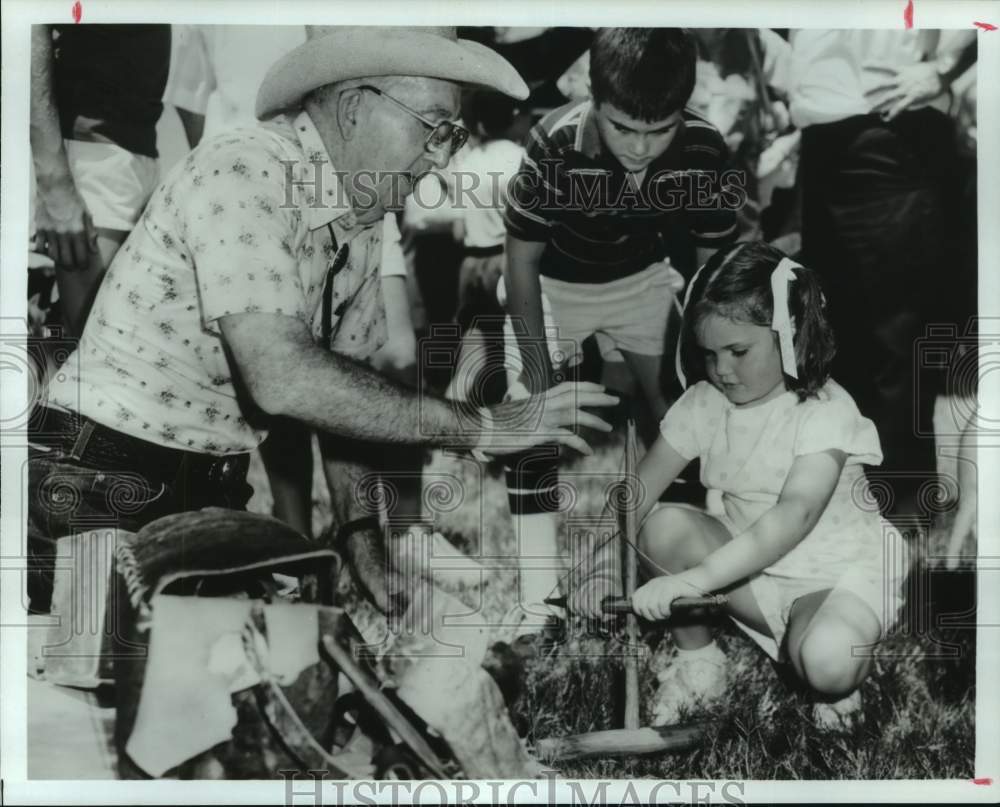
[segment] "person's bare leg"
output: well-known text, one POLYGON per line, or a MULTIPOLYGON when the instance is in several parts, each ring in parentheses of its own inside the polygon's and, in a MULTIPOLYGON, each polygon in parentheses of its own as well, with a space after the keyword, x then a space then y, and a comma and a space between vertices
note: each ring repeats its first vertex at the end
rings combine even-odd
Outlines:
POLYGON ((380 484, 378 471, 373 467, 373 445, 334 437, 320 432, 319 437, 323 470, 329 490, 333 523, 327 535, 329 540, 336 538, 344 525, 365 518, 375 519, 372 523, 360 527, 343 536, 344 544, 332 547, 342 552, 355 580, 377 608, 385 614, 396 612, 408 598, 402 581, 387 556, 382 527, 378 523, 380 508, 379 495, 374 486, 380 484))
POLYGON ((558 513, 544 512, 514 515, 513 518, 519 565, 519 604, 530 614, 541 619, 554 612, 543 603, 546 598, 558 596, 561 562, 557 544, 558 522, 558 513))
POLYGON ((273 499, 272 514, 308 538, 313 537, 312 520, 312 485, 314 469, 311 432, 306 426, 296 421, 285 419, 275 419, 268 437, 261 446, 260 450, 270 485, 273 499))
POLYGON ((463 335, 454 373, 445 393, 445 398, 450 400, 465 401, 469 399, 474 388, 478 376, 485 367, 488 354, 488 347, 484 335, 478 327, 472 327, 463 335))
POLYGON ((787 633, 788 656, 797 675, 821 698, 841 698, 853 692, 867 676, 873 663, 873 649, 879 639, 881 630, 878 617, 860 597, 848 591, 827 589, 800 597, 792 604, 787 633))
MULTIPOLYGON (((726 689, 726 656, 714 641, 710 626, 700 614, 679 612, 670 620, 670 629, 677 652, 670 664, 657 675, 659 683, 653 708, 653 725, 670 725, 682 718, 684 711, 697 702, 708 703, 723 695, 726 689)), ((642 529, 640 539, 643 552, 649 557, 641 559, 648 575, 680 573, 697 565, 706 557, 732 539, 729 532, 718 520, 693 508, 666 506, 654 512, 642 529)), ((747 582, 726 589, 728 613, 767 636, 772 635, 747 582)), ((691 595, 708 593, 692 590, 691 595)))
MULTIPOLYGON (((648 576, 662 575, 664 568, 673 575, 698 565, 707 556, 731 540, 730 534, 719 521, 693 508, 672 506, 664 506, 655 511, 647 520, 640 534, 640 543, 643 552, 652 562, 642 559, 643 569, 648 576)), ((763 634, 770 636, 771 632, 748 583, 744 582, 725 591, 728 601, 727 610, 741 621, 763 634)), ((703 623, 685 623, 675 620, 671 632, 678 647, 687 651, 703 647, 712 641, 711 629, 703 623)), ((692 591, 692 595, 706 593, 692 591)))
POLYGON ((626 395, 633 395, 636 388, 636 378, 626 362, 604 360, 602 369, 601 382, 607 389, 616 391, 626 395))
POLYGON ((622 350, 621 352, 634 375, 652 416, 654 423, 658 424, 666 413, 668 406, 662 391, 660 381, 660 375, 663 359, 663 355, 644 355, 622 350))

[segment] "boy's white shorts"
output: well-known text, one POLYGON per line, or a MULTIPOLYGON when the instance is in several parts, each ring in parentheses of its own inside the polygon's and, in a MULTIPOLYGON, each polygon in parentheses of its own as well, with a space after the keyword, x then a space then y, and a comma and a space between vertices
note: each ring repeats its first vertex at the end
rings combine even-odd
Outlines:
MULTIPOLYGON (((656 263, 637 274, 600 284, 572 283, 541 276, 543 312, 550 357, 554 367, 574 365, 582 361, 582 341, 594 334, 604 361, 624 361, 621 351, 652 356, 663 355, 667 322, 675 301, 671 286, 671 271, 666 263, 656 263)), ((513 323, 508 316, 504 326, 505 348, 505 365, 510 373, 521 374, 521 362, 513 323)), ((500 304, 506 308, 506 292, 503 277, 496 291, 500 304)))

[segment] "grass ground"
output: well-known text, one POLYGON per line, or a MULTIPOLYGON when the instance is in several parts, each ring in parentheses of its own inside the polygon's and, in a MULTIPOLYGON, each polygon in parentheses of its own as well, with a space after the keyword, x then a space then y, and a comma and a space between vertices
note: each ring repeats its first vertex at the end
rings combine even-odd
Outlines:
MULTIPOLYGON (((910 598, 909 618, 877 651, 873 673, 863 685, 864 717, 849 734, 819 730, 811 721, 809 701, 780 675, 754 644, 722 620, 718 638, 731 661, 730 694, 710 712, 690 715, 691 719, 708 721, 706 741, 691 751, 660 756, 581 760, 558 768, 563 776, 576 778, 905 779, 971 778, 974 765, 975 675, 975 633, 970 627, 920 629, 928 620, 927 612, 915 608, 928 600, 926 586, 910 598), (952 642, 952 651, 940 643, 952 642)), ((425 469, 425 483, 449 486, 453 494, 435 499, 444 506, 428 509, 438 528, 456 547, 480 559, 488 570, 483 587, 459 593, 494 624, 516 599, 516 577, 513 566, 516 549, 501 476, 465 458, 437 453, 425 469)), ((550 656, 532 664, 513 718, 530 743, 541 738, 619 727, 621 669, 613 657, 615 643, 606 638, 571 634, 570 640, 550 656)), ((595 456, 568 466, 562 478, 573 483, 562 539, 566 559, 573 536, 599 513, 606 486, 619 477, 623 442, 619 435, 598 447, 595 456)), ((655 689, 655 671, 665 663, 670 639, 653 633, 647 636, 649 651, 640 668, 641 701, 647 711, 655 689)), ((970 576, 935 575, 931 595, 940 609, 969 597, 970 576)), ((271 508, 265 473, 256 459, 250 477, 257 490, 250 509, 266 512, 271 508)), ((328 497, 319 472, 314 483, 314 522, 318 530, 328 524, 328 497)), ((930 534, 930 555, 943 549, 949 513, 944 512, 930 534)), ((503 627, 498 627, 494 639, 510 639, 503 627)))

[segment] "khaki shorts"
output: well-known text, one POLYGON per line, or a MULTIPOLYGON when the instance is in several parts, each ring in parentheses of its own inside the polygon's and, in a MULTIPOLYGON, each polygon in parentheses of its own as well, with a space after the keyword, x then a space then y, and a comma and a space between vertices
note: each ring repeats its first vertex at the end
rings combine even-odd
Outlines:
MULTIPOLYGON (((603 360, 623 362, 622 351, 656 357, 663 354, 667 322, 674 304, 670 271, 664 263, 657 263, 634 275, 600 284, 573 283, 541 276, 543 314, 550 356, 554 367, 563 365, 572 366, 582 361, 582 342, 595 335, 603 360)), ((508 317, 504 327, 505 345, 505 361, 508 371, 520 375, 522 357, 517 349, 514 326, 508 317)), ((501 305, 506 307, 506 289, 502 278, 497 293, 501 305)))

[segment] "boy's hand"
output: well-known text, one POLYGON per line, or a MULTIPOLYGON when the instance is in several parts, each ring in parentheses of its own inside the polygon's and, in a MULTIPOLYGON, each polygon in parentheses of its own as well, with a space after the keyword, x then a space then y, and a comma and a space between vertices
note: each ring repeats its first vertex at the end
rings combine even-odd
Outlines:
POLYGON ((689 596, 695 593, 690 584, 686 582, 681 575, 669 575, 654 578, 637 589, 632 598, 633 610, 639 616, 649 621, 659 621, 669 618, 673 601, 682 596, 689 596))

